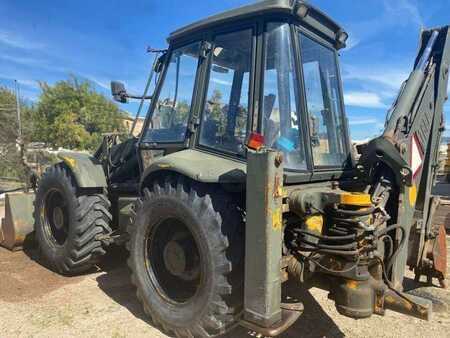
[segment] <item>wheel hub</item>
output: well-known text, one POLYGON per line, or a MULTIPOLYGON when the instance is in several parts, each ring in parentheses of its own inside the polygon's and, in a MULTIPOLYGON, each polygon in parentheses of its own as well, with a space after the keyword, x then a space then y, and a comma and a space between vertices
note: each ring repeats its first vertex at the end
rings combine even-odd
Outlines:
POLYGON ((193 280, 199 276, 198 257, 193 253, 194 244, 190 238, 183 238, 185 239, 172 240, 168 242, 164 249, 163 257, 165 266, 170 273, 184 280, 189 281, 193 280))
POLYGON ((164 262, 167 268, 173 275, 178 276, 182 275, 186 269, 186 255, 183 249, 180 244, 176 241, 171 241, 165 246, 164 253, 164 262))
POLYGON ((152 283, 159 294, 166 299, 176 304, 188 302, 200 290, 202 283, 202 261, 199 248, 193 234, 183 221, 177 218, 168 218, 154 226, 146 240, 146 256, 147 263, 146 268, 152 283))
POLYGON ((64 196, 58 189, 53 189, 48 191, 46 196, 45 196, 43 208, 41 216, 45 231, 48 240, 59 246, 63 245, 66 241, 68 234, 68 217, 67 213, 68 211, 64 196))
POLYGON ((60 230, 63 229, 64 225, 64 214, 62 209, 58 206, 55 206, 53 210, 53 223, 56 229, 60 230))

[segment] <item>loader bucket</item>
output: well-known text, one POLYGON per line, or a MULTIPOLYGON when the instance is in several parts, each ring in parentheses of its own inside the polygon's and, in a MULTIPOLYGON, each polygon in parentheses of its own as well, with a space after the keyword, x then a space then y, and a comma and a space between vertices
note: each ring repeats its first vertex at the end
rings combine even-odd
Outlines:
POLYGON ((19 193, 14 193, 6 194, 5 201, 5 217, 1 220, 0 237, 0 245, 8 249, 13 251, 22 249, 26 237, 34 231, 33 207, 34 197, 34 193, 25 193, 21 192, 19 193))

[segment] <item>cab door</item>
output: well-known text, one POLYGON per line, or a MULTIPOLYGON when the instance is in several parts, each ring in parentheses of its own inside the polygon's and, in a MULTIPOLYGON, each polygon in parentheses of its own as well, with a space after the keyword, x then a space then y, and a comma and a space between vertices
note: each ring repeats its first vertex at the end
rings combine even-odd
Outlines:
POLYGON ((200 62, 200 57, 202 45, 202 41, 196 41, 171 49, 165 56, 165 66, 158 82, 158 86, 142 131, 139 143, 141 158, 141 167, 145 168, 152 162, 155 157, 163 156, 187 147, 190 135, 188 124, 190 116, 196 104, 196 97, 195 92, 199 76, 200 62))
POLYGON ((214 32, 211 42, 211 46, 209 65, 205 78, 206 87, 204 91, 206 96, 201 108, 200 126, 197 138, 196 147, 201 150, 244 161, 246 154, 245 144, 249 128, 249 118, 251 114, 252 98, 252 81, 254 65, 255 31, 253 24, 247 24, 239 28, 214 32))

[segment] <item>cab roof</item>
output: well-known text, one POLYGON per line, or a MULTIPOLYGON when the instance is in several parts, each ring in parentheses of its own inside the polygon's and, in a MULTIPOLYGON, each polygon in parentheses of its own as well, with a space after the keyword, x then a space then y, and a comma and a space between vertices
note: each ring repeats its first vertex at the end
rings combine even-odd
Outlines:
POLYGON ((186 38, 194 34, 236 21, 254 17, 259 17, 262 15, 284 15, 298 20, 307 26, 330 40, 336 42, 336 47, 341 48, 345 47, 345 41, 340 41, 339 36, 343 34, 347 35, 341 27, 341 26, 321 11, 307 3, 301 0, 265 0, 231 10, 208 17, 172 32, 168 38, 169 43, 178 40, 186 38))

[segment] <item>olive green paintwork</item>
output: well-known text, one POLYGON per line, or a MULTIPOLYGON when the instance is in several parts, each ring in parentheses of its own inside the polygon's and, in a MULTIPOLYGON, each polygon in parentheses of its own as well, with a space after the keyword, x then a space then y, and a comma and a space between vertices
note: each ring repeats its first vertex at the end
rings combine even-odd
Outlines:
POLYGON ((59 152, 57 156, 70 168, 77 182, 79 188, 107 188, 107 182, 105 174, 102 166, 100 162, 95 158, 89 154, 85 153, 75 152, 59 152))
POLYGON ((279 15, 290 16, 292 19, 300 21, 314 29, 318 30, 322 35, 336 42, 336 48, 340 49, 345 47, 345 41, 338 41, 340 34, 345 32, 341 26, 327 15, 315 7, 304 1, 298 0, 266 0, 260 1, 234 9, 215 15, 206 18, 174 31, 168 38, 169 43, 191 37, 194 34, 210 30, 213 27, 253 17, 260 18, 265 15, 279 15))
POLYGON ((280 160, 281 154, 275 151, 264 149, 258 152, 248 151, 247 161, 249 174, 246 185, 246 204, 245 253, 244 304, 244 320, 265 327, 271 327, 282 319, 281 306, 281 268, 283 223, 282 219, 283 179, 283 166, 280 160))
POLYGON ((179 173, 199 182, 210 183, 245 183, 246 179, 246 165, 245 163, 193 149, 190 149, 181 151, 159 158, 148 167, 144 172, 142 176, 143 180, 151 176, 156 173, 163 171, 170 171, 179 173))

